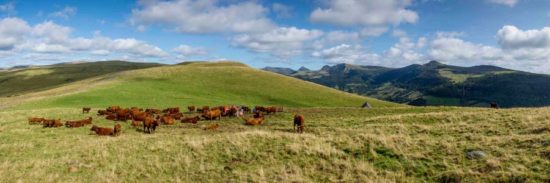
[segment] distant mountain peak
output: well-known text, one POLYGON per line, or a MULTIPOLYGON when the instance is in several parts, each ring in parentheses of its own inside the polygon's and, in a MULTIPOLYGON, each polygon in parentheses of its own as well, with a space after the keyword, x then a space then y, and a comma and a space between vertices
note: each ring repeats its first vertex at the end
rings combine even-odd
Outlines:
POLYGON ((433 60, 423 65, 428 66, 432 66, 445 65, 443 64, 442 63, 435 60, 433 60))
POLYGON ((299 68, 298 71, 311 71, 311 70, 303 66, 299 68))

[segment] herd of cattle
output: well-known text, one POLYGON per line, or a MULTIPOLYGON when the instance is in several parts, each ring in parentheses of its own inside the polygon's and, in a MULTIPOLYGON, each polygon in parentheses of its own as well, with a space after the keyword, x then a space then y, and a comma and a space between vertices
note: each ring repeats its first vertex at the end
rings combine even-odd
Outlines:
MULTIPOLYGON (((268 115, 283 112, 283 108, 270 106, 269 107, 259 106, 254 107, 252 110, 248 107, 244 106, 222 106, 214 107, 204 106, 199 108, 192 106, 187 107, 189 114, 196 114, 186 118, 179 107, 167 108, 163 110, 157 109, 143 109, 138 107, 122 108, 119 106, 111 106, 105 109, 97 111, 97 115, 103 117, 108 120, 126 122, 131 120, 131 126, 135 128, 143 127, 143 132, 148 133, 154 133, 157 127, 161 125, 174 125, 178 119, 182 123, 187 123, 196 124, 201 120, 219 120, 223 117, 239 117, 244 120, 244 124, 253 126, 262 124, 264 120, 264 115, 268 115), (250 113, 254 114, 250 117, 244 117, 250 113)), ((60 119, 48 119, 37 117, 32 117, 28 119, 29 124, 42 124, 44 128, 55 128, 65 126, 68 128, 74 128, 83 127, 87 125, 92 125, 93 118, 89 117, 85 119, 73 121, 67 121, 63 124, 60 119)), ((122 126, 116 122, 113 128, 101 127, 94 125, 90 130, 99 135, 119 136, 122 131, 122 126)), ((294 117, 294 130, 298 133, 303 133, 304 127, 304 119, 303 115, 296 114, 294 117)), ((218 128, 220 124, 212 124, 202 128, 205 130, 214 130, 218 128)), ((82 110, 83 113, 89 113, 92 109, 85 106, 82 110)))

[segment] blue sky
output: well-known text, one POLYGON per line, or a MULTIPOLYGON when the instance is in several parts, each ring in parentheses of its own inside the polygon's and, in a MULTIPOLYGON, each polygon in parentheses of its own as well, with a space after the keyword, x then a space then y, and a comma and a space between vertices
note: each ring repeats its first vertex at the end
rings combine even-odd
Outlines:
POLYGON ((344 63, 393 67, 424 63, 430 60, 437 60, 449 64, 465 66, 488 64, 538 73, 550 73, 550 0, 279 0, 175 0, 171 1, 151 0, 134 1, 126 0, 113 0, 91 1, 72 0, 44 1, 0 0, 0 67, 9 67, 17 65, 40 65, 62 62, 108 60, 116 59, 149 62, 176 63, 188 60, 233 60, 240 61, 255 67, 274 66, 297 68, 301 66, 317 69, 326 64, 344 63))

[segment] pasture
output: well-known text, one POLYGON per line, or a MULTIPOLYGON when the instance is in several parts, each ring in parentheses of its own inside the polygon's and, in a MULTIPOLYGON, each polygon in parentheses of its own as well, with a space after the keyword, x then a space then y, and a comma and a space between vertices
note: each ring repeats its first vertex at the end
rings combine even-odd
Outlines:
POLYGON ((236 118, 223 118, 219 121, 200 121, 196 125, 179 123, 172 126, 161 125, 154 134, 146 134, 130 127, 130 122, 122 123, 122 134, 117 137, 102 137, 91 134, 90 125, 82 128, 45 128, 27 123, 27 117, 34 116, 67 120, 94 117, 93 124, 104 127, 111 127, 116 123, 95 117, 95 107, 90 114, 82 114, 81 108, 52 108, 39 109, 10 109, 0 111, 0 182, 87 182, 91 180, 98 182, 325 182, 483 182, 547 182, 550 178, 550 108, 524 109, 502 109, 435 107, 420 108, 412 107, 400 107, 365 109, 343 107, 321 108, 293 108, 267 118, 261 126, 243 126, 243 120, 236 118), (292 130, 293 113, 303 114, 305 118, 305 132, 299 135, 292 130), (474 150, 482 151, 487 156, 477 159, 470 159, 464 154, 474 150), (219 130, 207 131, 200 128, 210 124, 220 124, 219 130))

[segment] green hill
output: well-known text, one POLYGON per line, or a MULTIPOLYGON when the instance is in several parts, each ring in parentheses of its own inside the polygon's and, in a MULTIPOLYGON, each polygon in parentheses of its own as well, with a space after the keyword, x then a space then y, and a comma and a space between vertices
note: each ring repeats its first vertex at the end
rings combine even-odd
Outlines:
MULTIPOLYGON (((316 84, 269 72, 254 69, 242 64, 233 62, 219 62, 215 63, 203 62, 196 62, 171 66, 163 66, 104 75, 65 86, 65 88, 72 88, 77 92, 67 91, 57 93, 63 96, 51 97, 51 93, 33 94, 43 98, 47 96, 49 98, 26 103, 18 108, 78 107, 82 106, 103 107, 109 105, 162 107, 167 106, 238 104, 249 105, 280 105, 294 107, 310 107, 359 106, 366 101, 375 107, 395 106, 395 104, 343 92, 316 84), (99 85, 92 87, 88 85, 99 85)), ((63 87, 53 90, 63 90, 63 87)))
POLYGON ((162 64, 146 63, 137 63, 121 61, 105 61, 101 62, 69 63, 46 66, 30 67, 19 69, 6 70, 0 71, 0 97, 15 96, 33 92, 42 91, 90 78, 116 72, 146 68, 151 67, 159 66, 162 64))

